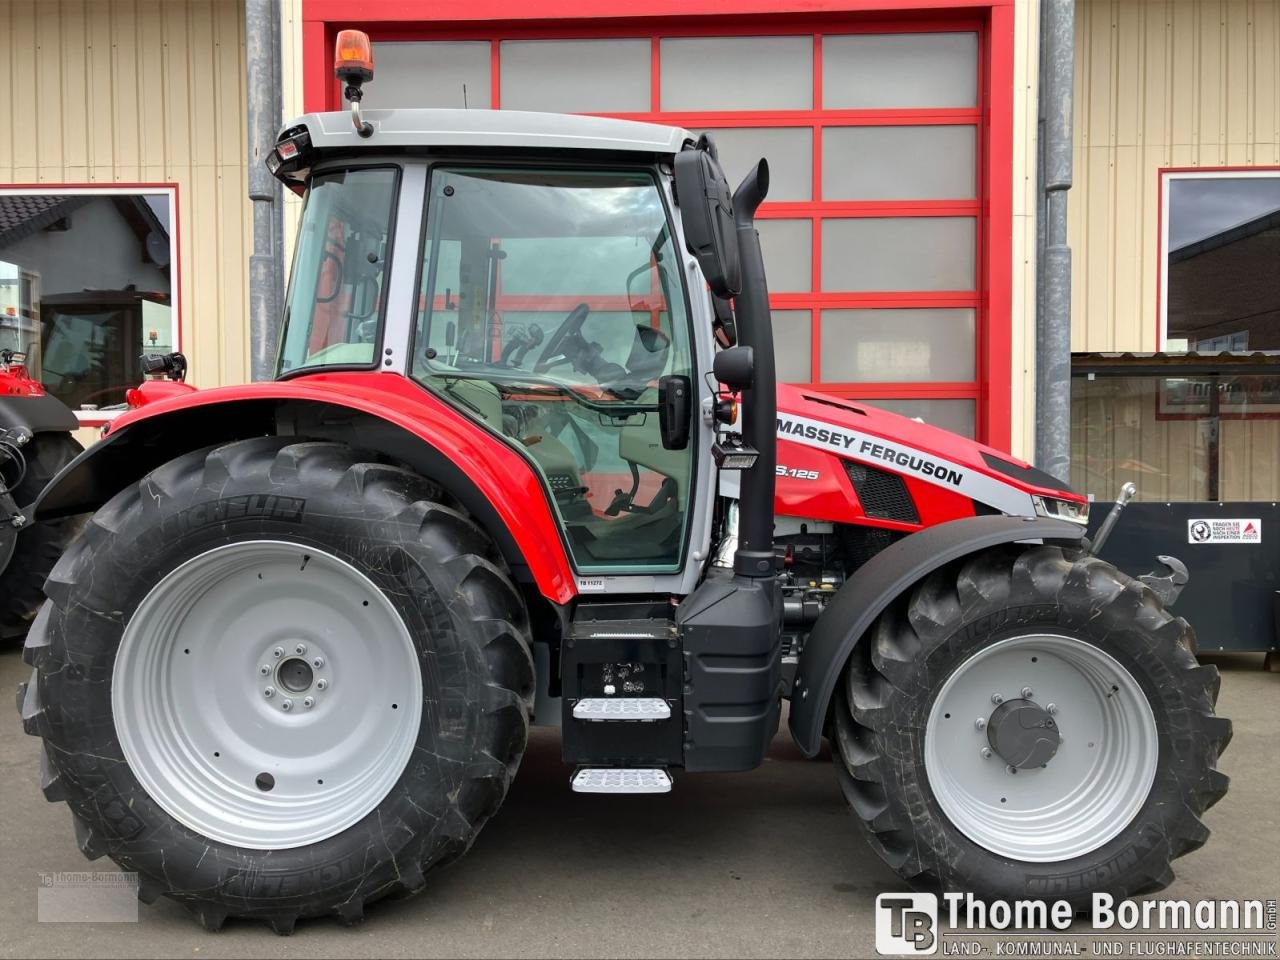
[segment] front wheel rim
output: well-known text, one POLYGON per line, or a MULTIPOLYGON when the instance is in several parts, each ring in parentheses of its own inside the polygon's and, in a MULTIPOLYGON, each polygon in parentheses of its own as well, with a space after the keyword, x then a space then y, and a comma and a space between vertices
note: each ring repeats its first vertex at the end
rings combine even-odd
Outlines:
POLYGON ((969 839, 996 854, 1028 862, 1060 862, 1095 851, 1118 836, 1141 810, 1155 781, 1159 748, 1155 719, 1148 699, 1133 675, 1107 652, 1091 644, 1062 635, 1036 634, 1010 638, 986 647, 961 662, 942 685, 930 709, 925 736, 925 767, 932 793, 948 819, 969 839), (1062 743, 1045 765, 1020 770, 992 751, 987 721, 1001 703, 1017 699, 1035 704, 1056 720, 1062 743))
POLYGON ((248 541, 218 547, 190 559, 171 571, 147 594, 125 628, 113 670, 112 705, 116 731, 129 767, 147 792, 172 818, 207 838, 251 849, 284 849, 312 844, 342 832, 372 811, 401 777, 417 741, 422 709, 422 681, 417 651, 401 615, 372 581, 351 564, 321 549, 282 541, 248 541))

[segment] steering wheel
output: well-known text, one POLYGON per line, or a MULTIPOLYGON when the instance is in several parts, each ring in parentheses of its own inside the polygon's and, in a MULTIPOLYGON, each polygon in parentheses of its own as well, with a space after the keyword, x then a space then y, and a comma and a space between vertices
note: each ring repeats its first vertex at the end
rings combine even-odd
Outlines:
POLYGON ((532 368, 534 373, 541 374, 563 362, 574 362, 575 354, 579 354, 584 344, 579 334, 591 310, 586 303, 580 303, 570 313, 548 341, 532 368), (565 349, 566 343, 575 337, 578 342, 570 344, 570 349, 565 349))

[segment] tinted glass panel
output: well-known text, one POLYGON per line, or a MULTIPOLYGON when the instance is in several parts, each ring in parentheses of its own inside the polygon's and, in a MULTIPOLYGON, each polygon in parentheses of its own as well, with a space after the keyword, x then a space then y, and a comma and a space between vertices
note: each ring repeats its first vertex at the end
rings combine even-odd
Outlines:
POLYGON ((915 33, 911 34, 826 36, 823 40, 823 106, 830 109, 860 109, 950 107, 974 107, 977 103, 977 35, 973 33, 941 34, 915 33))
POLYGON ((832 219, 823 221, 822 278, 824 291, 885 291, 972 290, 975 282, 975 221, 971 218, 916 217, 893 218, 832 219))
POLYGON ((374 360, 381 310, 397 171, 389 169, 366 169, 320 174, 312 181, 303 210, 286 304, 277 373, 282 374, 305 367, 371 365, 374 360))
POLYGON ((803 292, 811 290, 812 284, 812 228, 810 220, 760 219, 757 223, 766 270, 768 286, 771 292, 803 292))
POLYGON ((373 44, 376 67, 376 81, 365 86, 365 106, 372 108, 489 108, 491 100, 490 43, 483 41, 460 42, 379 42, 373 44))
POLYGON ((501 105, 504 109, 579 113, 614 112, 641 112, 650 109, 650 41, 641 39, 577 40, 504 41, 500 46, 501 105))
POLYGON ((823 143, 823 199, 828 200, 932 199, 967 199, 976 196, 976 127, 931 125, 927 126, 870 126, 825 128, 823 143))
POLYGON ((812 105, 812 39, 808 37, 736 37, 732 38, 674 38, 661 40, 661 97, 663 110, 672 111, 811 109, 812 105))
POLYGON ((878 398, 857 401, 872 406, 876 406, 907 417, 918 418, 930 424, 970 438, 974 437, 975 411, 975 401, 967 399, 891 399, 878 398))
POLYGON ((882 381, 971 381, 975 375, 975 312, 971 309, 851 309, 822 311, 821 342, 822 378, 826 382, 882 381))
POLYGON ((811 357, 812 327, 810 310, 787 310, 773 309, 772 314, 777 379, 782 382, 803 383, 811 382, 811 357))
POLYGON ((768 159, 770 175, 768 201, 803 201, 812 199, 812 131, 807 128, 718 128, 708 130, 717 145, 720 161, 732 189, 736 187, 748 171, 762 158, 768 159))

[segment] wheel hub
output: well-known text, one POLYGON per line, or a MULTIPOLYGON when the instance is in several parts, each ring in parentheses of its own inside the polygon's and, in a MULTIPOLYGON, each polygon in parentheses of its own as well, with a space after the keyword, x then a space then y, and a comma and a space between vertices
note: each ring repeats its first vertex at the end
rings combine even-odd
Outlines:
POLYGON ((1010 766, 1020 769, 1045 767, 1057 752, 1062 740, 1055 720, 1047 710, 1028 698, 1003 701, 992 713, 986 725, 988 741, 993 751, 1010 766))
POLYGON ((346 561, 311 546, 275 541, 246 541, 215 548, 186 561, 154 586, 128 621, 116 659, 112 689, 114 723, 129 767, 150 796, 175 819, 206 837, 250 849, 284 849, 312 844, 340 832, 368 814, 397 782, 415 746, 423 713, 420 658, 400 613, 369 577, 346 561))

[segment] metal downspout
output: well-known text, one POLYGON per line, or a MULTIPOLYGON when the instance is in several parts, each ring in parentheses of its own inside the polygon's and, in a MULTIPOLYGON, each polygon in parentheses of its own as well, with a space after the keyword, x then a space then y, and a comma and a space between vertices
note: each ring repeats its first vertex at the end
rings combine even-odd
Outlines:
POLYGON ((250 375, 254 381, 274 379, 279 323, 283 297, 283 217, 281 184, 268 172, 264 161, 272 149, 282 121, 281 16, 279 0, 244 0, 245 6, 248 195, 253 207, 252 251, 249 260, 250 375))
POLYGON ((1074 0, 1041 0, 1037 178, 1036 343, 1036 388, 1035 465, 1066 483, 1070 472, 1071 254, 1067 241, 1067 193, 1072 184, 1072 125, 1074 37, 1074 0))

